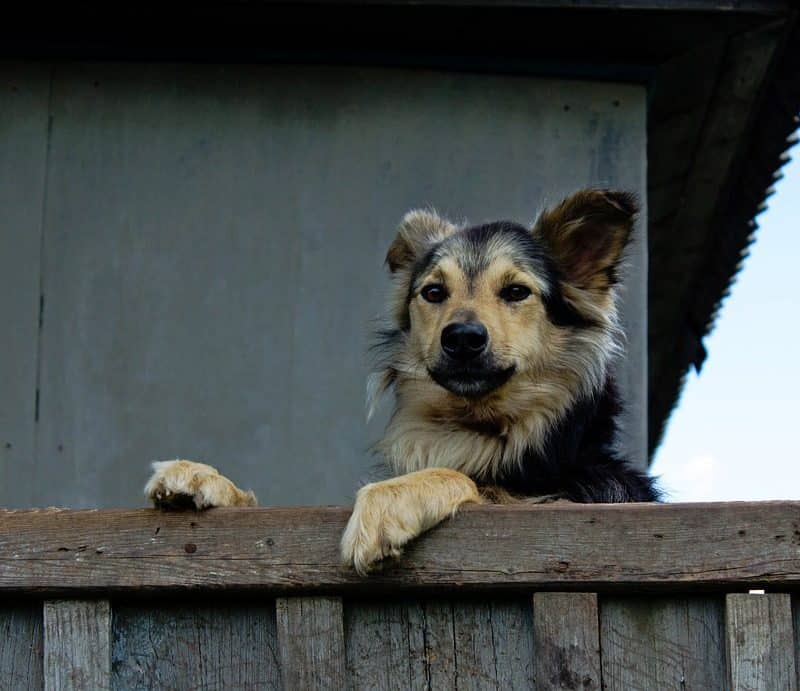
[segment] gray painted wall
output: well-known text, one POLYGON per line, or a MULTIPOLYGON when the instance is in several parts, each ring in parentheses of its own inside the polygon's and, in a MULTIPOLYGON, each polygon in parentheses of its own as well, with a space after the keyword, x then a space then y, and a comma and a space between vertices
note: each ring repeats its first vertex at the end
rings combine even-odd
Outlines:
MULTIPOLYGON (((398 220, 409 207, 431 205, 455 218, 531 220, 540 206, 586 184, 618 185, 645 195, 645 89, 639 86, 374 69, 108 64, 0 64, 0 320, 0 504, 92 506, 140 505, 149 460, 185 457, 213 463, 268 504, 348 503, 374 463, 366 449, 379 435, 383 419, 365 425, 363 404, 369 320, 380 312, 387 282, 381 263, 398 220), (45 297, 42 327, 38 328, 40 287, 45 297), (38 421, 34 420, 37 381, 40 393, 38 421)), ((625 309, 631 355, 620 371, 630 408, 624 445, 640 459, 645 459, 646 343, 646 274, 644 242, 634 249, 625 309)))

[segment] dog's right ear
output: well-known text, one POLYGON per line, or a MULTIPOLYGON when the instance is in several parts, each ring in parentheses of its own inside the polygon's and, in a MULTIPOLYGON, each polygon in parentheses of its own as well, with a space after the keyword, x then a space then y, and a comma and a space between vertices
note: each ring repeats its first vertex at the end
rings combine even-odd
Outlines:
POLYGON ((629 241, 638 209, 635 197, 630 193, 607 189, 587 188, 573 194, 554 207, 542 212, 533 229, 533 233, 550 251, 566 282, 581 289, 592 291, 606 291, 618 281, 617 270, 629 241))
POLYGON ((396 237, 389 249, 385 260, 392 275, 406 268, 423 255, 431 246, 453 233, 457 229, 454 225, 431 210, 414 210, 407 213, 399 225, 396 237))

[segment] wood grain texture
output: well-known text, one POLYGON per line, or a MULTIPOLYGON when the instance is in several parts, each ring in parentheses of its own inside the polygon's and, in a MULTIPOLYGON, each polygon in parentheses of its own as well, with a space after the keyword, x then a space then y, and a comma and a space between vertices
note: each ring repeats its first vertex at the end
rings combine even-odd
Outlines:
POLYGON ((112 665, 112 689, 161 689, 209 691, 215 689, 237 691, 282 689, 278 656, 274 605, 270 603, 207 604, 201 603, 190 601, 181 605, 165 603, 157 606, 126 605, 115 607, 113 622, 112 665))
POLYGON ((31 605, 0 606, 0 691, 16 691, 20 689, 41 689, 43 685, 42 654, 43 650, 42 615, 41 606, 31 605))
POLYGON ((729 668, 729 687, 733 691, 771 691, 777 689, 792 691, 797 690, 797 677, 795 664, 794 635, 791 600, 790 594, 764 594, 766 595, 730 594, 726 596, 726 634, 729 668))
POLYGON ((597 595, 593 593, 536 593, 533 598, 534 665, 537 688, 546 689, 582 689, 586 691, 601 691, 601 674, 599 621, 597 595))
POLYGON ((44 602, 44 691, 102 691, 110 688, 111 655, 110 650, 111 615, 110 603, 105 600, 63 600, 44 602))
POLYGON ((603 678, 604 688, 610 691, 647 691, 654 689, 669 691, 722 691, 727 688, 724 639, 724 615, 722 598, 718 596, 665 598, 661 597, 607 597, 602 599, 600 608, 603 678))
POLYGON ((420 645, 421 633, 411 627, 410 603, 383 603, 348 602, 345 611, 344 626, 348 672, 353 689, 392 688, 402 687, 417 688, 425 685, 425 676, 419 671, 424 655, 424 645, 420 645))
POLYGON ((60 593, 91 589, 106 592, 141 592, 149 588, 190 589, 224 586, 228 591, 262 587, 289 593, 337 589, 337 593, 430 588, 557 588, 562 590, 683 589, 780 584, 800 585, 799 537, 794 526, 800 522, 800 505, 796 502, 729 503, 725 504, 492 506, 468 508, 412 545, 401 561, 364 580, 339 564, 338 543, 351 510, 334 507, 299 509, 218 509, 205 512, 165 513, 152 510, 68 511, 64 510, 0 511, 0 590, 33 591, 60 593), (613 562, 608 559, 609 549, 615 551, 613 562))
POLYGON ((346 688, 346 664, 343 625, 343 608, 341 599, 332 597, 293 597, 278 599, 276 603, 278 642, 284 686, 288 690, 292 689, 317 690, 346 688))
POLYGON ((348 671, 353 689, 400 688, 457 689, 524 689, 533 687, 531 610, 529 600, 520 599, 482 601, 462 600, 414 600, 379 602, 347 602, 345 626, 348 671))
POLYGON ((795 634, 794 639, 795 668, 797 673, 797 686, 800 690, 800 605, 800 596, 793 594, 792 597, 792 614, 794 630, 795 634))

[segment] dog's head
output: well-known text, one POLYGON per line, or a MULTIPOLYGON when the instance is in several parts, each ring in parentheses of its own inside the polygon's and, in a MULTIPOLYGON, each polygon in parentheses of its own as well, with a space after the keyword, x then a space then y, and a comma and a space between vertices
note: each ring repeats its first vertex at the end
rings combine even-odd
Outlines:
POLYGON ((599 387, 615 344, 616 318, 615 293, 618 266, 630 236, 637 208, 632 194, 592 189, 580 191, 541 215, 531 229, 508 221, 461 228, 429 211, 413 211, 404 218, 385 260, 394 278, 392 326, 385 336, 389 354, 381 372, 381 388, 396 382, 413 382, 438 400, 441 394, 460 399, 462 404, 475 404, 544 380, 570 386, 599 387))

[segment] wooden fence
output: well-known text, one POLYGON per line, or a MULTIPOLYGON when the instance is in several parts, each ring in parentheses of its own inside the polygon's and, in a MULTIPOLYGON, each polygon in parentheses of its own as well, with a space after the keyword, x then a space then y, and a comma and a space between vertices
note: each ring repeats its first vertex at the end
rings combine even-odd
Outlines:
POLYGON ((216 510, 207 512, 29 510, 0 512, 0 689, 526 689, 756 689, 797 689, 797 607, 792 593, 800 584, 800 502, 672 505, 471 507, 412 546, 402 561, 365 580, 338 564, 338 541, 350 511, 342 508, 216 510))

